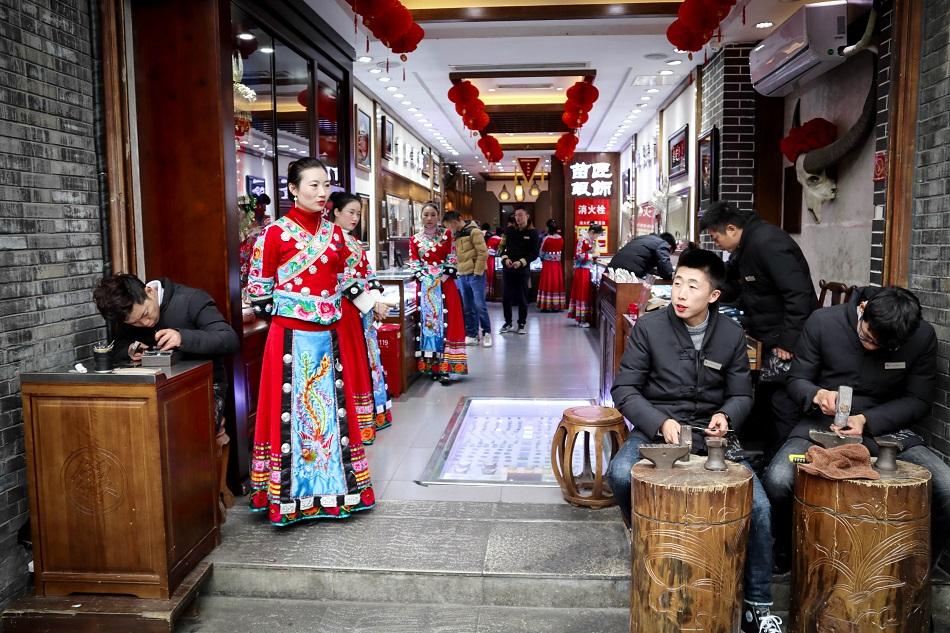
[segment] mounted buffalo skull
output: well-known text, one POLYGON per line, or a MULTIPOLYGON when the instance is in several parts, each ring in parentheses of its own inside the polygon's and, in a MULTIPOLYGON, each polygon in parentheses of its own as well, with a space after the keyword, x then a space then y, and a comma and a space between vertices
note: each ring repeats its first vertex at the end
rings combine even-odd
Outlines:
MULTIPOLYGON (((871 82, 860 118, 856 122, 844 136, 826 146, 800 154, 795 161, 797 179, 802 186, 806 205, 813 215, 817 223, 821 223, 821 210, 824 203, 835 199, 837 191, 837 182, 826 174, 826 170, 836 166, 843 158, 861 145, 870 132, 875 122, 877 65, 875 60, 874 69, 871 75, 871 82)), ((792 122, 793 129, 800 126, 800 100, 796 104, 792 122)))

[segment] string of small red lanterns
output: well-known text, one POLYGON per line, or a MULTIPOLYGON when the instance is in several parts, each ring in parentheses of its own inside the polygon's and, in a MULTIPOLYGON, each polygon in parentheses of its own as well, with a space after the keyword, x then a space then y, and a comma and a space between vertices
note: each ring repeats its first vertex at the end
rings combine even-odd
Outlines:
POLYGON ((477 144, 489 162, 496 163, 502 160, 503 154, 500 144, 495 137, 481 133, 490 124, 490 118, 486 111, 484 102, 480 99, 477 87, 468 80, 464 80, 453 85, 447 93, 447 97, 455 106, 456 112, 462 117, 463 125, 468 129, 481 135, 477 144))
MULTIPOLYGON (((399 54, 402 61, 407 61, 407 54, 415 51, 425 35, 424 29, 415 22, 409 10, 399 0, 346 0, 354 12, 354 29, 356 29, 356 18, 361 15, 363 24, 374 36, 395 54, 399 54)), ((367 38, 367 52, 370 42, 367 38)))
POLYGON ((692 60, 692 53, 701 50, 705 45, 716 33, 720 25, 736 3, 736 0, 684 0, 678 9, 678 18, 667 28, 667 39, 679 50, 689 52, 692 60))
POLYGON ((576 133, 587 121, 589 117, 589 112, 599 96, 599 90, 589 81, 583 80, 575 83, 566 92, 566 99, 562 122, 572 130, 561 135, 556 144, 555 157, 565 163, 573 157, 579 139, 576 133))

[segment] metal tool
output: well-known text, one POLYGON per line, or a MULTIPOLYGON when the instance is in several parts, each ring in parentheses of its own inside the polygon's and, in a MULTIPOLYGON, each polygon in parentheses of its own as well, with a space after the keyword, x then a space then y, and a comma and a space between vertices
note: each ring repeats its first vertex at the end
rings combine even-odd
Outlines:
POLYGON ((850 416, 853 394, 853 389, 849 386, 842 385, 838 389, 837 403, 833 426, 837 428, 846 428, 848 425, 848 417, 850 416))
POLYGON ((880 438, 876 439, 879 449, 878 455, 873 468, 883 473, 892 473, 897 471, 896 455, 902 447, 901 443, 897 440, 880 438))
POLYGON ((831 432, 812 429, 809 432, 810 439, 817 444, 825 448, 835 448, 833 447, 849 444, 856 444, 861 443, 861 438, 857 437, 843 437, 831 432))
POLYGON ((654 467, 660 469, 671 469, 676 461, 681 460, 689 454, 689 446, 686 445, 682 444, 647 444, 640 446, 639 451, 642 459, 646 459, 653 463, 654 467))
POLYGON ((172 351, 150 350, 145 350, 142 355, 141 363, 143 367, 155 367, 170 368, 174 361, 172 351))
POLYGON ((728 468, 725 459, 725 454, 726 442, 725 438, 706 438, 707 457, 704 468, 711 471, 724 471, 728 468))

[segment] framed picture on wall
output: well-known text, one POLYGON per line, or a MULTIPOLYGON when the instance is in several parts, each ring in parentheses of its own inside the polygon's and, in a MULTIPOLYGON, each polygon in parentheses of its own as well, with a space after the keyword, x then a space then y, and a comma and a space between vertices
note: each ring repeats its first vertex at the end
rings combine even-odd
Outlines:
POLYGON ((424 178, 429 178, 431 171, 431 155, 430 151, 428 147, 423 147, 421 150, 421 176, 424 178))
POLYGON ((363 194, 358 194, 361 204, 361 217, 358 225, 353 233, 363 244, 368 246, 369 242, 370 201, 369 197, 363 194))
POLYGON ((356 167, 369 172, 371 168, 371 152, 372 148, 371 133, 372 126, 370 115, 362 111, 358 106, 354 106, 356 110, 355 141, 355 161, 356 167))
POLYGON ((622 175, 622 198, 621 202, 625 202, 630 195, 631 191, 631 169, 627 168, 622 175))
POLYGON ((697 197, 699 209, 702 210, 707 204, 718 199, 718 128, 714 127, 697 138, 697 163, 696 167, 697 181, 697 197))
POLYGON ((394 123, 387 117, 383 115, 381 128, 382 132, 381 144, 382 148, 382 155, 384 159, 391 160, 394 154, 394 123))
POLYGON ((688 170, 688 123, 670 136, 668 140, 668 176, 671 181, 686 174, 688 170))

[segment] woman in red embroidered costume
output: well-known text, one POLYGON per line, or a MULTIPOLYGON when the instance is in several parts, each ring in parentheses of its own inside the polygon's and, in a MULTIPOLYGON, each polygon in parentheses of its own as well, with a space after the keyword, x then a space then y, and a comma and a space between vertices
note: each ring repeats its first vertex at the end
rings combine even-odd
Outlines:
POLYGON ((330 190, 330 180, 324 163, 310 157, 292 162, 288 169, 288 188, 296 203, 285 215, 266 227, 255 245, 250 267, 247 294, 257 314, 271 320, 263 358, 252 460, 250 506, 253 511, 267 512, 272 525, 285 525, 306 519, 339 518, 374 507, 375 499, 360 432, 359 417, 372 413, 372 392, 360 314, 374 309, 374 294, 346 263, 350 253, 342 230, 323 216, 330 190))
POLYGON ((538 285, 537 304, 538 309, 543 312, 558 312, 564 310, 566 306, 565 290, 562 265, 561 259, 564 241, 558 230, 557 222, 550 218, 546 224, 548 233, 541 242, 540 251, 540 257, 542 261, 542 268, 538 285))
POLYGON ((382 290, 382 286, 376 278, 373 268, 369 263, 363 244, 351 233, 359 224, 362 214, 362 204, 359 198, 352 194, 340 191, 329 196, 332 209, 333 222, 344 230, 346 242, 350 252, 346 265, 355 271, 356 276, 366 281, 368 289, 376 294, 377 305, 375 310, 363 314, 362 320, 365 336, 365 345, 370 372, 373 393, 374 415, 370 420, 360 420, 363 445, 369 445, 374 442, 377 431, 389 427, 392 421, 391 409, 392 403, 388 393, 380 352, 375 324, 384 318, 390 306, 378 303, 378 297, 382 290))
POLYGON ((494 293, 495 269, 495 259, 498 255, 502 241, 502 237, 497 232, 486 240, 486 244, 488 251, 485 288, 486 286, 486 297, 491 298, 494 293))
POLYGON ((444 384, 448 384, 448 374, 467 374, 467 357, 465 345, 465 332, 461 299, 454 280, 457 273, 457 262, 454 251, 451 232, 440 225, 440 210, 434 203, 430 202, 423 206, 421 213, 423 228, 410 239, 410 268, 420 283, 419 309, 420 313, 420 334, 417 354, 419 370, 441 380, 444 384))
POLYGON ((596 224, 591 224, 587 230, 580 233, 575 251, 574 267, 570 303, 567 317, 575 320, 577 325, 581 327, 590 327, 589 319, 591 314, 592 291, 591 276, 591 269, 598 250, 597 240, 603 232, 603 228, 596 224))

